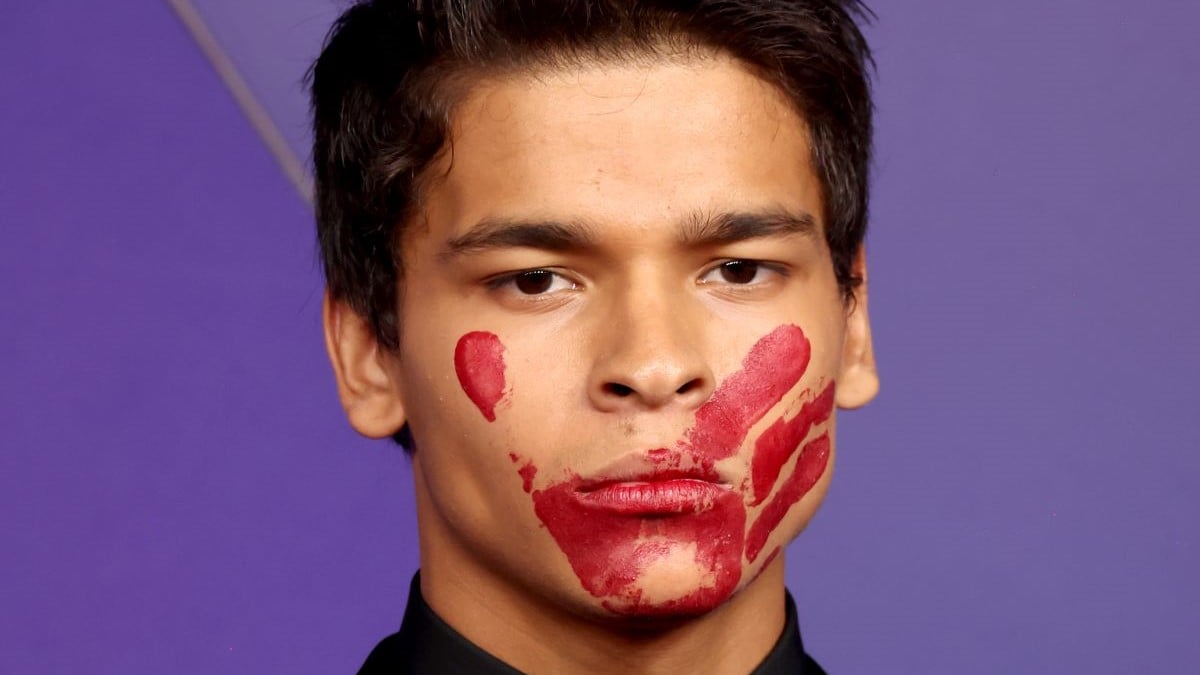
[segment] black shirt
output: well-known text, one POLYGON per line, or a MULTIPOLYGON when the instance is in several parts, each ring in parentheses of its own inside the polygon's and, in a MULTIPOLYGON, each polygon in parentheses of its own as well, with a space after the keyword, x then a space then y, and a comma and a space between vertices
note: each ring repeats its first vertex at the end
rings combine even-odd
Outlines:
MULTIPOLYGON (((360 670, 358 675, 438 675, 447 674, 514 675, 520 672, 481 649, 452 628, 433 612, 421 595, 418 575, 413 579, 400 631, 386 638, 375 647, 360 670)), ((794 601, 786 591, 786 621, 782 634, 762 663, 753 671, 752 675, 825 675, 825 671, 805 653, 800 635, 794 601)))

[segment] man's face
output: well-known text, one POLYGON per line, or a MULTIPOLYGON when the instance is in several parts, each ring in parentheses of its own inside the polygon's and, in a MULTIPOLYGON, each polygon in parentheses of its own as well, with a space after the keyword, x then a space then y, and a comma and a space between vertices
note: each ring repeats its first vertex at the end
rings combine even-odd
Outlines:
POLYGON ((805 125, 779 92, 732 61, 716 58, 683 64, 600 66, 486 80, 455 110, 451 152, 432 170, 423 210, 405 237, 401 349, 384 366, 418 445, 414 460, 424 568, 545 601, 583 615, 658 617, 706 613, 748 584, 809 521, 828 487, 834 452, 834 404, 841 378, 856 371, 867 339, 836 283, 820 217, 822 204, 805 125))

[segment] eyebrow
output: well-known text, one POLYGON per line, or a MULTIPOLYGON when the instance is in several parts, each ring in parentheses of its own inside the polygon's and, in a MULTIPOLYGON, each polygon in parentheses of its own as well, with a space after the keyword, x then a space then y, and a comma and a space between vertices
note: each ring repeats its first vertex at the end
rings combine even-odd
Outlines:
MULTIPOLYGON (((448 241, 440 255, 444 262, 460 256, 507 248, 529 248, 553 251, 582 250, 595 247, 599 239, 594 226, 586 221, 526 220, 503 218, 485 218, 461 235, 448 241)), ((777 208, 760 211, 705 213, 697 212, 684 219, 678 227, 680 244, 687 247, 719 246, 757 238, 794 235, 815 236, 818 231, 817 221, 810 213, 777 208)))
POLYGON ((752 239, 779 236, 801 235, 815 237, 819 229, 815 218, 807 212, 793 212, 783 208, 776 208, 762 211, 695 214, 684 222, 680 230, 681 241, 685 246, 696 247, 723 245, 752 239))
POLYGON ((576 250, 594 246, 596 239, 590 224, 580 221, 569 222, 551 221, 530 221, 501 218, 489 218, 481 221, 464 234, 448 241, 441 255, 444 261, 462 255, 482 252, 495 249, 523 247, 554 251, 576 250))

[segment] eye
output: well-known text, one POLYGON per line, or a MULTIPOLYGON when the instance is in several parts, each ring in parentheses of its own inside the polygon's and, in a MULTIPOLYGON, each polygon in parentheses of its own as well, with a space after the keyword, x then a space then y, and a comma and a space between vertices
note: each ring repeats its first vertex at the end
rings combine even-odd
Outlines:
POLYGON ((751 285, 765 282, 770 275, 778 272, 761 262, 750 260, 732 260, 723 263, 710 270, 700 279, 700 283, 721 283, 733 285, 751 285))
POLYGON ((512 287, 519 295, 532 296, 545 295, 560 291, 577 289, 577 284, 564 276, 549 270, 538 269, 520 272, 495 279, 489 284, 496 288, 512 287))

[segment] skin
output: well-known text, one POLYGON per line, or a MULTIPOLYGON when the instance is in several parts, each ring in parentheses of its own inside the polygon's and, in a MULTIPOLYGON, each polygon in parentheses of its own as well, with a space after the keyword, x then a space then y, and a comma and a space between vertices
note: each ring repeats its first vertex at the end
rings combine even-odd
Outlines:
POLYGON ((847 304, 836 283, 821 220, 821 195, 804 123, 780 92, 731 59, 713 56, 649 64, 614 63, 482 79, 454 111, 453 154, 432 170, 422 213, 402 242, 401 350, 382 350, 364 321, 337 300, 326 298, 326 336, 340 395, 353 427, 369 437, 387 437, 408 421, 419 446, 412 460, 420 536, 423 593, 436 612, 468 638, 520 670, 539 672, 749 672, 770 650, 783 627, 783 548, 808 523, 829 486, 835 445, 833 402, 844 409, 864 405, 877 391, 863 285, 847 304), (592 554, 550 508, 578 482, 659 450, 677 467, 711 470, 727 493, 705 514, 660 519, 593 521, 603 543, 592 554), (696 223, 722 213, 785 214, 812 227, 750 227, 734 239, 705 237, 696 223), (758 396, 762 410, 734 424, 722 407, 758 396), (605 586, 584 572, 620 563, 629 576, 605 586), (573 236, 547 238, 545 226, 512 236, 512 224, 550 223, 573 236))

